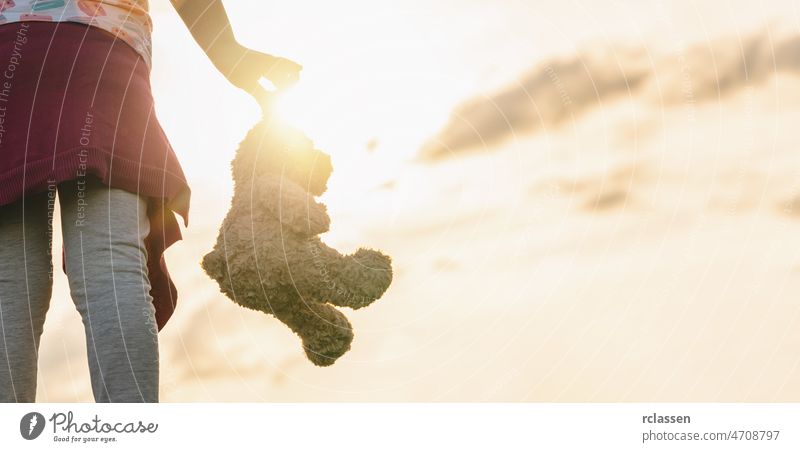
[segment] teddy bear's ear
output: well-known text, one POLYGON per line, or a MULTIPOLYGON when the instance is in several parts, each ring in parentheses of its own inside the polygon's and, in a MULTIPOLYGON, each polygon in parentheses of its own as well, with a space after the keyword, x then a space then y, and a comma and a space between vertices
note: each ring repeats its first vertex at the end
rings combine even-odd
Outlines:
POLYGON ((330 221, 325 205, 319 203, 299 185, 287 178, 283 178, 271 175, 260 178, 256 184, 259 190, 259 202, 275 216, 286 227, 299 234, 310 236, 316 235, 329 231, 330 221))

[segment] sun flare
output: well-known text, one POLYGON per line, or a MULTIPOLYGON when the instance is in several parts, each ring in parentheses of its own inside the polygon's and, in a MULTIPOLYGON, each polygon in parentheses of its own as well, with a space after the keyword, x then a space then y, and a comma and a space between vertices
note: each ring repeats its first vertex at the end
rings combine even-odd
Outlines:
POLYGON ((313 106, 313 102, 308 98, 308 92, 300 87, 295 86, 284 90, 278 90, 269 80, 262 78, 259 83, 270 93, 269 108, 281 120, 308 133, 314 130, 310 113, 310 106, 313 106))

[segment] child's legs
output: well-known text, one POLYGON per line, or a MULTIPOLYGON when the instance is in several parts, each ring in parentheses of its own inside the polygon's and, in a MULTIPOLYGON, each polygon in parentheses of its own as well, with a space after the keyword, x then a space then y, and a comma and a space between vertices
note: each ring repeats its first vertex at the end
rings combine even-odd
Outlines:
POLYGON ((82 317, 85 329, 93 392, 96 402, 158 402, 159 377, 158 332, 146 264, 147 258, 144 240, 150 231, 145 199, 127 191, 106 187, 93 177, 59 184, 59 190, 68 279, 73 300, 82 317))
POLYGON ((47 311, 49 307, 52 288, 52 260, 50 248, 51 231, 48 225, 48 192, 28 196, 12 204, 0 207, 0 402, 34 402, 36 393, 39 343, 47 311))

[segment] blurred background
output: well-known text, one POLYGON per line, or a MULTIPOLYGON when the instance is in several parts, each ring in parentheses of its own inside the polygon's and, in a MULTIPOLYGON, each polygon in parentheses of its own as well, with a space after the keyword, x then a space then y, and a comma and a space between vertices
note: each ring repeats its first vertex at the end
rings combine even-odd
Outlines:
MULTIPOLYGON (((159 118, 173 144, 193 190, 189 228, 166 256, 179 293, 177 311, 160 335, 161 401, 800 401, 800 34, 800 5, 795 1, 585 0, 408 0, 401 2, 295 0, 282 2, 243 0, 225 2, 238 39, 253 48, 303 63, 302 82, 285 96, 280 112, 333 157, 334 172, 323 200, 331 213, 332 227, 322 240, 345 253, 367 245, 392 255, 396 277, 386 296, 367 309, 348 313, 357 334, 351 351, 330 368, 316 368, 305 359, 299 339, 274 318, 238 307, 200 270, 199 259, 211 249, 232 193, 229 165, 239 141, 260 116, 257 106, 213 69, 166 0, 151 0, 155 26, 152 80, 159 118)), ((92 401, 82 323, 70 299, 64 274, 56 271, 54 296, 41 345, 38 402, 92 401)))

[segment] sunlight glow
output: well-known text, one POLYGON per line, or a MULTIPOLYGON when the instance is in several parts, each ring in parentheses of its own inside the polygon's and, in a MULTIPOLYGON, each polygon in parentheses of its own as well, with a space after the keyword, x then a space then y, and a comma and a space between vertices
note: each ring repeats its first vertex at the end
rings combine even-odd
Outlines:
POLYGON ((273 112, 279 116, 284 121, 291 125, 307 132, 313 128, 309 120, 309 109, 312 105, 306 97, 309 95, 296 87, 294 87, 284 90, 278 90, 267 78, 262 78, 258 83, 274 96, 271 101, 273 112))

